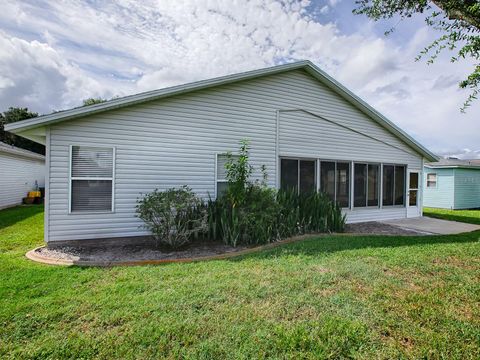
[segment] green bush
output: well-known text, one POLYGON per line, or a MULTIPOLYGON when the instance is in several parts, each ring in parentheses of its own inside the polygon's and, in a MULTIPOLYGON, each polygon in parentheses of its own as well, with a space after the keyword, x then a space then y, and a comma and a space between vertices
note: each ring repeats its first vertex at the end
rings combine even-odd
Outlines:
POLYGON ((137 216, 144 221, 144 227, 150 231, 155 239, 157 246, 161 243, 165 244, 173 248, 177 248, 189 242, 195 234, 204 232, 207 228, 207 212, 203 203, 186 185, 178 189, 173 188, 165 191, 158 191, 158 189, 138 200, 136 208, 137 216))
POLYGON ((318 192, 304 193, 299 193, 294 190, 289 191, 280 191, 277 195, 277 200, 281 208, 281 212, 279 222, 280 237, 286 237, 300 234, 313 233, 336 232, 343 232, 345 225, 345 215, 342 214, 341 207, 336 203, 330 200, 326 194, 318 192))
POLYGON ((249 163, 249 143, 246 139, 240 142, 239 156, 235 158, 228 153, 228 160, 225 166, 226 170, 226 177, 228 185, 225 194, 215 201, 208 201, 209 215, 209 234, 213 239, 222 241, 227 244, 234 246, 238 244, 260 244, 269 242, 277 238, 276 226, 280 208, 276 200, 275 190, 267 187, 265 166, 261 168, 263 175, 263 181, 252 182, 250 178, 254 169, 249 163))
POLYGON ((241 244, 262 244, 270 242, 277 239, 277 220, 280 212, 280 208, 276 198, 276 194, 275 190, 255 184, 250 184, 245 190, 244 196, 244 201, 240 203, 234 203, 230 202, 230 198, 226 195, 217 200, 208 202, 209 235, 212 239, 222 241, 227 244, 234 246, 241 244))
POLYGON ((211 200, 207 203, 208 219, 208 238, 234 246, 241 244, 264 244, 283 238, 306 233, 337 232, 343 232, 345 224, 345 216, 341 213, 341 208, 324 194, 315 192, 307 194, 300 194, 296 191, 277 191, 266 186, 267 181, 265 167, 260 168, 263 174, 263 180, 254 182, 249 179, 254 169, 249 163, 249 152, 248 141, 242 140, 240 144, 239 157, 233 158, 230 154, 226 166, 227 181, 228 185, 225 194, 215 201, 211 200))
POLYGON ((145 222, 145 227, 151 231, 157 241, 176 247, 196 239, 219 241, 231 246, 264 244, 284 238, 307 233, 343 232, 345 224, 345 218, 338 204, 330 200, 326 194, 314 192, 300 195, 297 191, 278 191, 268 187, 265 166, 261 167, 262 181, 250 181, 254 169, 249 163, 249 142, 243 139, 240 144, 239 156, 235 158, 230 154, 226 166, 226 176, 228 185, 225 193, 217 199, 204 203, 194 195, 188 187, 160 192, 156 190, 139 201, 137 207, 138 216, 145 222))

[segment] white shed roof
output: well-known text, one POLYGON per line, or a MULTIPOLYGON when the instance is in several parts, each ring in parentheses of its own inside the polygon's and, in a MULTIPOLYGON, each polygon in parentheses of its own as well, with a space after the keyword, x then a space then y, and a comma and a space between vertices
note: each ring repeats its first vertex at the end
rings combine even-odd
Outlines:
POLYGON ((37 153, 7 144, 3 142, 0 142, 0 152, 6 153, 22 157, 39 160, 45 161, 45 156, 42 155, 37 153))

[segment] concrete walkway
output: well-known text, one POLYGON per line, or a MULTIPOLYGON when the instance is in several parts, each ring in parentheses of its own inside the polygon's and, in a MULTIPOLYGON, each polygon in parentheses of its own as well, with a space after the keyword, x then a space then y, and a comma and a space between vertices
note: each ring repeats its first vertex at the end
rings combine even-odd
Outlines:
POLYGON ((383 223, 401 228, 403 229, 416 231, 421 233, 432 234, 455 234, 480 230, 480 225, 470 224, 452 221, 438 219, 426 217, 415 217, 417 218, 400 219, 383 221, 383 223))

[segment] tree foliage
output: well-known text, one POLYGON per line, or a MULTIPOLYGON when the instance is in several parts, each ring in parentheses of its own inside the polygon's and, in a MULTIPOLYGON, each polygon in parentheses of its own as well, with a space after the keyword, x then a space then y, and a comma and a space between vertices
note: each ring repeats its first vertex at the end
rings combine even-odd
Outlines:
MULTIPOLYGON (((0 114, 0 141, 5 143, 41 154, 45 154, 45 146, 43 145, 27 139, 5 131, 3 127, 7 124, 31 118, 38 116, 38 113, 29 111, 28 108, 14 107, 9 107, 9 109, 0 114)), ((84 100, 82 106, 94 105, 108 101, 102 98, 89 98, 84 100)))
POLYGON ((403 20, 411 17, 415 14, 425 14, 425 22, 433 28, 443 33, 439 38, 424 48, 416 59, 417 61, 428 56, 427 63, 433 63, 443 49, 455 50, 456 55, 452 56, 451 61, 456 62, 466 59, 472 59, 474 63, 472 72, 460 82, 459 87, 466 89, 470 89, 471 93, 461 109, 462 113, 476 99, 480 89, 480 0, 356 0, 357 8, 352 11, 356 14, 364 14, 376 21, 382 19, 388 19, 398 16, 403 20))
POLYGON ((86 106, 103 103, 107 101, 108 100, 98 97, 100 98, 88 98, 84 100, 83 101, 83 105, 81 106, 86 106))
POLYGON ((5 125, 11 123, 31 118, 39 116, 36 112, 31 112, 26 108, 11 107, 6 111, 0 114, 0 141, 5 143, 41 154, 45 154, 45 146, 27 139, 5 131, 4 128, 5 125))

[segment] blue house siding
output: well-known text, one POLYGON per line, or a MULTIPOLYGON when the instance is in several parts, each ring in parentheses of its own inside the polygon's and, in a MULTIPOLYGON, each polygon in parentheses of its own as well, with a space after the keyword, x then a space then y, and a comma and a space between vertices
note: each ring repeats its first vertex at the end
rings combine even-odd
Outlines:
POLYGON ((480 169, 467 169, 458 168, 454 169, 455 183, 455 187, 454 208, 457 209, 480 208, 480 169))
POLYGON ((425 167, 424 172, 424 198, 423 205, 426 207, 442 208, 453 209, 455 205, 454 195, 455 191, 455 186, 454 169, 437 169, 425 167), (437 174, 437 187, 427 187, 426 182, 427 176, 432 173, 437 174))

